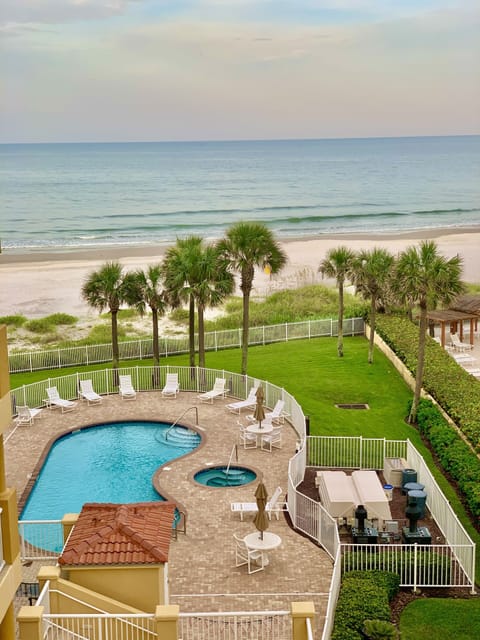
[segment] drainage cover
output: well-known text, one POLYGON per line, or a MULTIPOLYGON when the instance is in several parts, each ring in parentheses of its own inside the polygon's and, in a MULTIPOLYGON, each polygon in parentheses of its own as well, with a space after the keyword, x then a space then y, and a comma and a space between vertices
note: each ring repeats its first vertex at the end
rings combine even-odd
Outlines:
POLYGON ((347 409, 365 410, 369 408, 368 404, 356 403, 358 404, 336 404, 335 406, 336 408, 347 409))

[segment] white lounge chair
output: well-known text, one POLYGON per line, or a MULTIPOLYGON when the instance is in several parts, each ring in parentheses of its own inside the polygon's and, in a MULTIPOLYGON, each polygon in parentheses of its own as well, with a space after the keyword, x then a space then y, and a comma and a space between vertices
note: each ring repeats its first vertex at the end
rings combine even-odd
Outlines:
POLYGON ((176 398, 179 391, 180 390, 178 380, 178 373, 166 374, 166 382, 164 387, 161 392, 163 397, 172 397, 176 398))
POLYGON ((33 425, 35 417, 41 413, 42 409, 33 408, 33 409, 27 406, 17 406, 17 415, 16 422, 18 425, 25 424, 33 425))
POLYGON ((87 404, 94 404, 102 402, 102 397, 94 391, 91 379, 86 380, 80 380, 80 394, 81 398, 87 400, 87 404))
MULTIPOLYGON (((279 499, 282 492, 282 488, 278 486, 272 495, 271 499, 267 503, 265 510, 270 520, 272 513, 275 514, 277 520, 279 520, 279 513, 287 508, 286 507, 285 503, 279 503, 279 499)), ((256 514, 258 510, 257 502, 233 502, 231 505, 231 510, 234 514, 239 512, 240 518, 243 522, 243 514, 256 514)))
POLYGON ((235 557, 236 567, 247 565, 249 574, 255 573, 264 569, 264 554, 259 550, 249 549, 244 540, 235 534, 233 534, 235 545, 235 557), (252 564, 255 564, 255 568, 253 568, 252 564))
POLYGON ((256 394, 258 387, 259 386, 251 388, 247 398, 244 400, 239 401, 226 405, 226 408, 233 413, 240 414, 242 409, 251 407, 255 405, 257 401, 256 394))
POLYGON ((273 451, 273 448, 281 448, 282 444, 282 434, 283 426, 281 425, 273 428, 272 432, 261 436, 261 449, 271 452, 273 451))
POLYGON ((213 404, 213 400, 219 397, 225 397, 226 393, 225 384, 226 386, 226 378, 216 378, 214 386, 211 390, 197 396, 202 402, 209 402, 213 404))
POLYGON ((124 399, 136 399, 136 391, 133 386, 130 375, 119 375, 119 392, 123 400, 124 399))
POLYGON ((74 409, 77 403, 61 398, 56 386, 45 389, 48 397, 45 401, 49 408, 53 408, 57 407, 61 408, 62 413, 70 411, 74 409))
POLYGON ((458 336, 457 334, 453 333, 450 336, 451 344, 454 349, 458 351, 462 351, 471 350, 473 349, 473 345, 469 343, 462 342, 458 336))
MULTIPOLYGON (((284 419, 287 414, 283 413, 283 409, 285 402, 282 400, 278 400, 275 405, 272 411, 265 414, 265 417, 262 423, 269 423, 271 422, 284 424, 284 419)), ((258 422, 258 421, 253 414, 247 416, 247 420, 251 422, 258 422)))

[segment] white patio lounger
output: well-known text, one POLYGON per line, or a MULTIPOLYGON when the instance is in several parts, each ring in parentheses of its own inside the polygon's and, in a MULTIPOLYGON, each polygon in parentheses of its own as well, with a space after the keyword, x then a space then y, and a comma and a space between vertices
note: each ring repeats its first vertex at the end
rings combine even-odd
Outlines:
POLYGON ((48 407, 51 408, 60 407, 62 412, 62 413, 70 411, 74 409, 77 403, 67 400, 60 397, 56 386, 46 389, 48 398, 45 401, 48 407))
POLYGON ((123 400, 124 399, 136 399, 136 391, 133 386, 130 375, 119 375, 119 392, 123 400))
POLYGON ((256 393, 259 386, 251 388, 247 398, 245 400, 237 401, 233 403, 226 405, 226 408, 233 413, 240 414, 242 409, 251 407, 255 405, 257 400, 256 397, 256 393))
POLYGON ((166 374, 166 383, 164 387, 161 392, 163 397, 172 397, 176 398, 176 397, 180 389, 178 381, 178 373, 166 374))
POLYGON ((41 413, 42 409, 32 408, 25 406, 17 406, 17 415, 16 422, 18 425, 22 424, 26 424, 33 425, 35 417, 41 413))
POLYGON ((225 397, 226 393, 225 384, 226 386, 226 378, 216 378, 214 386, 211 390, 197 396, 202 402, 209 402, 213 404, 213 400, 219 397, 225 397))
POLYGON ((451 343, 451 344, 455 350, 460 351, 471 350, 473 349, 473 345, 469 343, 467 343, 460 341, 460 339, 457 334, 453 333, 450 335, 451 343))
MULTIPOLYGON (((282 490, 280 486, 278 486, 272 495, 271 499, 267 502, 266 509, 265 509, 270 520, 273 512, 278 520, 280 511, 284 511, 286 508, 286 503, 278 503, 282 490)), ((240 514, 240 518, 243 522, 243 514, 256 514, 258 510, 256 502, 235 502, 231 504, 231 512, 240 514)))
MULTIPOLYGON (((283 400, 278 400, 275 405, 272 411, 265 414, 265 418, 262 422, 284 423, 284 419, 287 414, 283 412, 283 408, 285 403, 283 400)), ((257 422, 257 420, 253 414, 246 416, 248 421, 252 422, 257 422)))
POLYGON ((87 404, 94 404, 102 402, 102 397, 94 391, 91 379, 86 380, 80 380, 80 394, 81 398, 87 400, 87 404))

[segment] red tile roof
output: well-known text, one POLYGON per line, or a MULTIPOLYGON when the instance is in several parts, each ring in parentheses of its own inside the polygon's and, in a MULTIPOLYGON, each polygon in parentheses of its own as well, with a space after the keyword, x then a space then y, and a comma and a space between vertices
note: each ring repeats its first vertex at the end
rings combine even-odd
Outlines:
POLYGON ((58 561, 60 565, 101 565, 156 564, 167 562, 175 508, 175 504, 171 502, 145 502, 128 504, 107 504, 88 503, 84 505, 61 556, 58 561))

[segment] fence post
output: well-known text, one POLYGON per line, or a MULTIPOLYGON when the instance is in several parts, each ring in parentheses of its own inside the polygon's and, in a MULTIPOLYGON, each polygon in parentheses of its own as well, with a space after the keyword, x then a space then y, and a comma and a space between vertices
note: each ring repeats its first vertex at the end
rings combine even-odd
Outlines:
POLYGON ((308 635, 306 621, 308 617, 312 624, 315 613, 314 602, 292 602, 291 605, 292 631, 292 640, 308 640, 308 635))
POLYGON ((156 605, 155 616, 154 615, 156 630, 156 637, 160 640, 177 640, 178 636, 177 627, 178 627, 179 609, 179 605, 156 605))
POLYGON ((414 543, 413 548, 414 546, 414 566, 413 587, 413 592, 417 594, 417 572, 418 556, 417 558, 418 550, 418 543, 414 543))
POLYGON ((18 614, 17 619, 19 627, 19 636, 20 640, 42 640, 43 636, 42 621, 44 610, 44 606, 22 606, 18 614))

